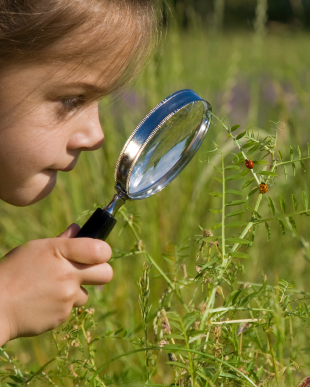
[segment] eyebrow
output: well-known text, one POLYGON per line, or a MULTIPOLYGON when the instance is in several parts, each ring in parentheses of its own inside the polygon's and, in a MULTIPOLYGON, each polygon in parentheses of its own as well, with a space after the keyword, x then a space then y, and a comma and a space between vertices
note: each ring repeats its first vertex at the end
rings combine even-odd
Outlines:
POLYGON ((97 86, 97 85, 85 82, 73 82, 71 83, 66 83, 62 85, 62 88, 73 88, 77 89, 77 88, 85 90, 87 92, 91 92, 92 94, 101 95, 105 95, 107 92, 107 88, 102 86, 97 86))

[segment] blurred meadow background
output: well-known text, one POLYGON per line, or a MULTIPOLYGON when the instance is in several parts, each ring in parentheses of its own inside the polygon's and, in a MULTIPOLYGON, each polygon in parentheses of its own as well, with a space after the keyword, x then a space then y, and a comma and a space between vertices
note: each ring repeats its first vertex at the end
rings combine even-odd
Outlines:
MULTIPOLYGON (((75 221, 82 225, 96 207, 107 205, 114 193, 114 170, 118 155, 128 137, 143 117, 161 100, 175 91, 184 88, 191 88, 211 104, 216 115, 229 126, 240 125, 242 130, 250 128, 264 137, 278 127, 278 145, 284 156, 289 158, 289 147, 299 145, 303 153, 307 151, 306 143, 310 141, 310 33, 310 0, 196 0, 174 0, 166 4, 163 18, 164 30, 158 50, 133 85, 114 96, 106 98, 100 103, 100 116, 105 136, 105 145, 99 151, 82 155, 75 169, 70 174, 60 173, 56 188, 50 196, 41 202, 28 208, 15 208, 0 202, 0 255, 29 240, 51 237, 59 234, 75 221)), ((207 151, 214 148, 213 140, 224 152, 238 152, 220 123, 213 119, 209 132, 199 152, 177 179, 162 192, 144 201, 128 202, 125 210, 130 222, 140 225, 140 235, 146 248, 163 271, 172 277, 171 260, 178 261, 178 255, 184 256, 188 272, 195 276, 195 259, 198 249, 196 236, 213 224, 219 222, 219 215, 208 211, 216 206, 216 198, 209 195, 209 191, 216 191, 213 168, 207 161, 207 151)), ((259 232, 249 252, 252 260, 243 260, 244 270, 243 281, 260 283, 265 275, 269 284, 274 285, 282 278, 296 282, 296 289, 310 293, 309 217, 295 218, 298 234, 289 229, 284 238, 278 225, 271 225, 272 231, 271 240, 267 243, 265 232, 259 232)), ((105 287, 87 287, 90 295, 87 307, 95 310, 94 316, 96 335, 109 330, 114 332, 123 327, 138 337, 143 327, 141 313, 138 303, 139 283, 145 258, 141 253, 113 261, 114 280, 105 287)), ((7 353, 18 361, 21 369, 37 371, 55 355, 56 348, 50 332, 38 337, 17 339, 5 346, 7 353)), ((271 197, 281 195, 290 203, 292 193, 299 197, 302 191, 309 192, 309 175, 298 166, 295 179, 280 177, 268 193, 271 197)), ((140 372, 139 360, 133 357, 126 357, 107 366, 101 374, 115 377, 112 385, 123 385, 126 375, 133 380, 140 372)), ((133 233, 119 213, 117 225, 108 239, 116 258, 123 252, 134 249, 133 233)), ((111 358, 131 349, 131 345, 123 341, 107 338, 94 343, 96 350, 95 360, 98 367, 111 358)), ((303 329, 295 332, 302 368, 292 384, 310 374, 310 329, 303 329)), ((153 267, 150 282, 150 304, 155 309, 150 314, 155 313, 159 300, 168 286, 153 267)), ((78 385, 68 378, 56 381, 46 381, 47 385, 78 385)), ((171 383, 170 372, 167 368, 161 376, 161 383, 171 383)), ((1 363, 0 373, 9 368, 9 363, 1 363)), ((2 385, 20 385, 12 380, 2 385)), ((34 381, 33 385, 44 385, 34 381)))

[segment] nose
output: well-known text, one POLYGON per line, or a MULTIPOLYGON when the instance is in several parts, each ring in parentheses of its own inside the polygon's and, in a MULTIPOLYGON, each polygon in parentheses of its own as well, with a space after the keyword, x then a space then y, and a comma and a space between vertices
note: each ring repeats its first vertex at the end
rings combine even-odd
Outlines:
POLYGON ((72 133, 67 144, 67 148, 71 150, 92 151, 99 149, 103 145, 104 139, 104 135, 100 123, 99 119, 98 104, 94 104, 77 116, 73 123, 74 128, 72 133))

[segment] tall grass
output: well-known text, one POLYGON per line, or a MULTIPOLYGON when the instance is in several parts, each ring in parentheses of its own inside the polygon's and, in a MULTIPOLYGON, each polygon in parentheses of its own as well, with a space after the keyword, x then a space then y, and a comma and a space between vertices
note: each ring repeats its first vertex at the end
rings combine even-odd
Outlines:
MULTIPOLYGON (((208 135, 199 153, 177 179, 162 192, 147 200, 127 204, 118 216, 119 222, 108 240, 114 250, 114 281, 103 288, 89 287, 90 298, 87 307, 73 312, 71 321, 55 331, 35 338, 19 339, 7 344, 0 354, 0 384, 6 386, 31 384, 35 386, 116 385, 169 385, 175 383, 200 386, 251 385, 247 377, 256 384, 292 386, 310 373, 308 351, 309 322, 307 302, 309 287, 310 262, 308 226, 309 218, 305 215, 292 216, 298 230, 286 215, 280 218, 286 229, 286 236, 282 237, 282 227, 278 221, 261 222, 249 208, 235 221, 257 223, 255 239, 249 251, 244 246, 241 252, 250 255, 251 259, 229 258, 230 247, 223 243, 223 232, 229 239, 243 233, 223 226, 222 213, 210 210, 221 210, 226 202, 209 192, 221 192, 214 168, 230 165, 244 138, 233 139, 234 133, 242 134, 250 125, 260 140, 277 132, 276 147, 282 151, 283 160, 292 166, 290 144, 294 149, 294 159, 301 159, 296 145, 300 145, 301 157, 308 157, 306 143, 310 141, 308 102, 310 86, 308 66, 308 35, 265 35, 258 62, 253 41, 256 35, 233 34, 217 36, 215 46, 204 29, 182 32, 175 26, 168 34, 164 50, 153 59, 134 87, 101 103, 100 114, 106 138, 105 146, 97 152, 83 155, 74 171, 60 176, 55 191, 46 199, 30 208, 16 209, 1 202, 0 247, 2 254, 27 240, 55 236, 77 219, 82 224, 95 206, 107 204, 114 192, 113 173, 117 157, 126 139, 146 113, 160 100, 180 88, 190 87, 209 101, 220 121, 214 119, 208 135), (238 132, 227 133, 230 128, 236 124, 242 125, 238 132), (210 162, 208 152, 214 148, 214 141, 218 148, 210 162), (218 240, 213 239, 200 229, 212 231, 218 240), (249 308, 243 312, 228 308, 249 308), (250 113, 255 105, 255 121, 250 113), (222 223, 221 228, 210 228, 218 223, 222 223), (225 323, 227 318, 237 323, 225 323), (256 84, 253 98, 253 79, 256 84), (204 337, 195 336, 195 330, 204 337), (262 304, 269 298, 269 305, 262 304), (160 349, 147 350, 152 346, 160 349), (203 306, 205 300, 209 309, 203 306)), ((308 173, 304 173, 298 162, 295 170, 289 167, 287 179, 283 168, 277 178, 269 182, 269 189, 260 211, 253 202, 245 203, 265 219, 273 218, 267 195, 276 203, 276 214, 280 215, 286 202, 285 215, 304 210, 303 191, 309 192, 308 173), (300 202, 297 211, 291 194, 300 202)), ((228 181, 226 189, 240 190, 245 181, 237 179, 228 181)), ((260 160, 264 153, 248 155, 245 147, 245 155, 260 160)), ((266 160, 273 166, 270 152, 266 160)), ((255 200, 258 191, 249 200, 255 200)), ((248 239, 247 232, 241 239, 248 239)))

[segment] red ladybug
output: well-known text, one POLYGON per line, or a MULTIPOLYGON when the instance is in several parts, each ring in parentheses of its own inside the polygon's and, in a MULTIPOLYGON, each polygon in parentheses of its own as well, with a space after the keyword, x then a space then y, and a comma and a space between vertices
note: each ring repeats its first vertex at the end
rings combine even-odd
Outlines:
POLYGON ((253 161, 249 160, 245 160, 245 166, 249 169, 253 169, 254 168, 254 164, 253 161))
POLYGON ((268 190, 268 186, 267 184, 263 182, 262 184, 261 182, 259 189, 262 194, 266 193, 268 190))

